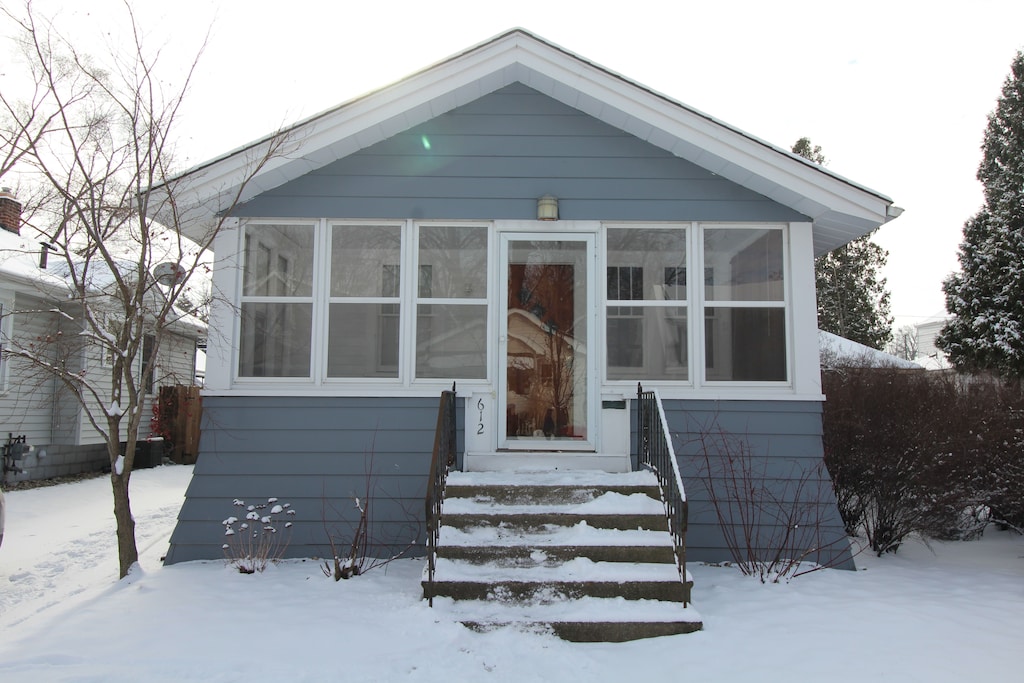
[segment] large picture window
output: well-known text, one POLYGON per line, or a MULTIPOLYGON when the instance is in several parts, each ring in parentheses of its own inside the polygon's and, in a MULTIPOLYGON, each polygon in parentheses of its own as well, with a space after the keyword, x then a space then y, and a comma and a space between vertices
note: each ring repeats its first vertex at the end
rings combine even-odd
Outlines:
POLYGON ((609 227, 607 234, 606 334, 608 379, 647 380, 685 380, 689 379, 688 344, 687 229, 678 226, 666 227, 609 227))

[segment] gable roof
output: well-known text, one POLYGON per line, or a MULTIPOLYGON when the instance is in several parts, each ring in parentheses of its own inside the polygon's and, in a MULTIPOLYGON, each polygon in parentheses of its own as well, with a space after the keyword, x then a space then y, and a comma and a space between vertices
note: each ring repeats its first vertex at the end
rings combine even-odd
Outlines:
POLYGON ((276 133, 206 162, 173 179, 178 207, 189 207, 182 228, 186 235, 199 236, 202 223, 226 207, 248 174, 252 175, 239 198, 244 201, 513 83, 520 82, 563 103, 809 217, 814 225, 815 254, 824 253, 872 230, 902 213, 891 199, 600 66, 518 27, 394 83, 301 121, 282 131, 287 137, 287 153, 271 158, 253 175, 252 163, 265 156, 277 137, 276 133))

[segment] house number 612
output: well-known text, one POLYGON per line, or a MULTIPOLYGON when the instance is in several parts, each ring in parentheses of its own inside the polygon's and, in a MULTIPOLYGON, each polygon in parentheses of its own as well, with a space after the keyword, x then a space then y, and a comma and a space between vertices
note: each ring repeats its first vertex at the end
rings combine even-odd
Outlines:
POLYGON ((479 417, 478 421, 476 434, 480 435, 484 435, 484 426, 483 417, 485 405, 481 397, 477 403, 477 408, 479 412, 479 417))

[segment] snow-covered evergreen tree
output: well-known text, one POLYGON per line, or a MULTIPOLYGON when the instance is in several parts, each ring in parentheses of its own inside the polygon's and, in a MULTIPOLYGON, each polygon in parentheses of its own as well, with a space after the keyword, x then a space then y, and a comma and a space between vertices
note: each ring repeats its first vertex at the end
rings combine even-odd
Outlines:
POLYGON ((995 110, 990 114, 982 146, 983 158, 976 177, 984 184, 985 205, 977 214, 966 221, 958 256, 962 272, 950 275, 943 284, 947 310, 953 316, 935 341, 957 368, 964 370, 989 370, 1008 378, 1024 378, 1024 52, 1017 52, 995 110))
MULTIPOLYGON (((818 258, 815 267, 818 313, 818 325, 820 329, 880 350, 892 339, 890 307, 890 295, 885 286, 887 281, 878 275, 886 262, 888 253, 870 239, 872 232, 818 258)), ((827 163, 820 146, 812 144, 809 138, 803 136, 791 148, 792 152, 820 165, 827 163)))

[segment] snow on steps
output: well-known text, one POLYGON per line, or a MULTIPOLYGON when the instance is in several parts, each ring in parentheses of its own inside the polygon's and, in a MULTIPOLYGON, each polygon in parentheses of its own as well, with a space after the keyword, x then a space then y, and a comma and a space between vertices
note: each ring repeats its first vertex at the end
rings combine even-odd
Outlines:
POLYGON ((648 472, 626 473, 546 471, 539 472, 450 473, 446 489, 435 574, 435 607, 474 629, 483 630, 512 625, 523 629, 549 631, 573 641, 617 641, 690 632, 701 629, 700 615, 687 606, 692 578, 680 579, 656 479, 648 472))

